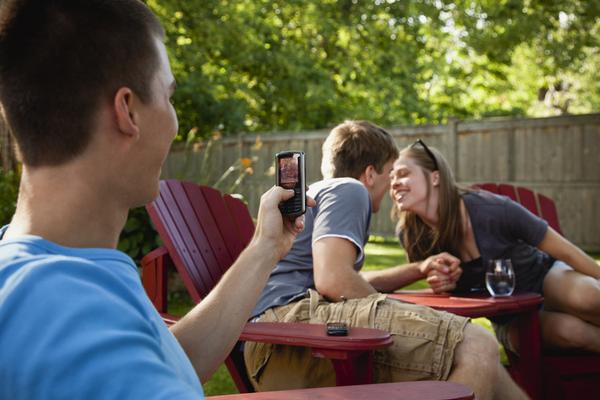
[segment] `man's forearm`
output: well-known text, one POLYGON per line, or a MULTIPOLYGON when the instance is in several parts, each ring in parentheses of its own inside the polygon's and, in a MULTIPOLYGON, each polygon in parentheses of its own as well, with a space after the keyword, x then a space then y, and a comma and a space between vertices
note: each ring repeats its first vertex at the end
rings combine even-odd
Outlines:
POLYGON ((316 282, 316 288, 319 293, 331 301, 339 301, 345 299, 365 297, 377 292, 377 291, 373 286, 363 279, 361 275, 349 268, 348 272, 344 274, 338 274, 335 280, 329 280, 326 282, 316 282))
POLYGON ((278 257, 272 247, 253 240, 206 298, 186 315, 182 320, 172 327, 172 331, 188 355, 199 377, 203 381, 209 378, 217 367, 221 364, 236 342, 259 296, 278 257))
POLYGON ((412 264, 403 265, 383 270, 361 272, 362 277, 374 287, 377 291, 386 293, 394 291, 416 281, 424 278, 418 267, 420 263, 410 263, 412 264))

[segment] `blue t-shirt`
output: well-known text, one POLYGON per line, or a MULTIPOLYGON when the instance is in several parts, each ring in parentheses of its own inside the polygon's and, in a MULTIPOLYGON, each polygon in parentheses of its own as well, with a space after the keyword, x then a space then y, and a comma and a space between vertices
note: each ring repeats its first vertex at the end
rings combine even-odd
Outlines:
POLYGON ((79 249, 63 247, 36 236, 30 236, 1 240, 7 227, 0 229, 0 398, 13 400, 52 399, 198 399, 204 396, 198 377, 182 348, 163 322, 144 292, 136 266, 128 256, 119 251, 108 249, 79 249))
POLYGON ((369 236, 368 232, 371 215, 371 203, 368 191, 360 181, 352 178, 335 178, 317 182, 311 185, 307 194, 316 200, 316 206, 308 209, 305 215, 305 228, 296 238, 290 251, 274 268, 253 312, 252 317, 260 316, 265 310, 274 307, 284 305, 303 297, 308 289, 315 289, 313 270, 312 244, 323 237, 340 237, 351 241, 357 247, 357 258, 354 265, 355 270, 359 271, 364 262, 364 248, 369 236))

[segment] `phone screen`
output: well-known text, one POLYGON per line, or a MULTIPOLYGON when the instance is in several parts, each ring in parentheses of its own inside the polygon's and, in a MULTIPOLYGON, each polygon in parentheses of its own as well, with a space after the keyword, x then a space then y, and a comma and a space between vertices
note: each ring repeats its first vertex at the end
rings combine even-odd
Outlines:
POLYGON ((279 158, 279 166, 280 186, 286 189, 293 189, 298 185, 299 181, 299 154, 293 154, 291 157, 279 158))
POLYGON ((305 156, 303 152, 299 151, 285 151, 276 154, 276 169, 277 173, 276 180, 276 184, 286 189, 294 191, 294 196, 280 204, 280 208, 283 214, 289 217, 296 217, 303 214, 306 210, 306 197, 305 156))

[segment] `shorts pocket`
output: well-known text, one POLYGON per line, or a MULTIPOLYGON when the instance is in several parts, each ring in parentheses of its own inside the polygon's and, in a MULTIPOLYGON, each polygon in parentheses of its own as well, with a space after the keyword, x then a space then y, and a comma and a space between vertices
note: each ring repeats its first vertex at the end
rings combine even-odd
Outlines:
POLYGON ((255 388, 260 381, 260 377, 272 354, 274 345, 266 343, 250 342, 246 342, 244 349, 244 359, 247 373, 255 388))

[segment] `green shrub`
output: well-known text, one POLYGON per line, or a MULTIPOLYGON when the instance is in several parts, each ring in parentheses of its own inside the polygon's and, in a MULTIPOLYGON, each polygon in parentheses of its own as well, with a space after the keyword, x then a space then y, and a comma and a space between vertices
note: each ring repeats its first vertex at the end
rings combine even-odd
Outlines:
POLYGON ((4 172, 1 168, 0 171, 0 227, 9 223, 15 210, 19 184, 19 177, 18 173, 11 171, 4 172))
POLYGON ((159 237, 151 223, 148 215, 144 207, 139 207, 130 210, 127 221, 121 233, 118 245, 118 249, 128 254, 134 260, 139 263, 142 257, 152 250, 161 245, 159 237))

